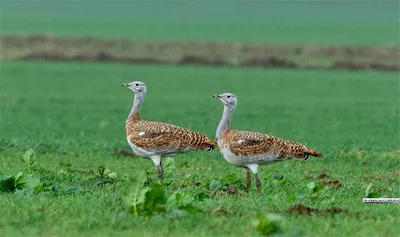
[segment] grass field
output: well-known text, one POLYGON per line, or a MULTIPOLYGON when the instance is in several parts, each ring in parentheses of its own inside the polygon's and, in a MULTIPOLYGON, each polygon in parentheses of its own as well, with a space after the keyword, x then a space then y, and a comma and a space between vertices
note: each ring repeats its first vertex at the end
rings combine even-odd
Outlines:
POLYGON ((253 1, 242 2, 220 1, 216 2, 206 1, 117 1, 105 1, 95 2, 88 0, 81 1, 8 1, 0 2, 1 23, 0 28, 0 34, 33 34, 46 33, 61 36, 91 36, 107 38, 129 38, 134 40, 151 41, 212 41, 225 42, 289 44, 352 45, 384 45, 391 46, 398 45, 399 40, 398 1, 330 1, 326 2, 310 1, 253 1))
POLYGON ((329 227, 329 236, 398 236, 400 205, 364 205, 361 199, 367 195, 389 197, 400 197, 399 148, 399 83, 397 74, 370 72, 343 72, 295 71, 193 67, 104 65, 86 63, 80 64, 1 62, 1 128, 0 173, 3 179, 24 171, 19 192, 2 192, 0 200, 0 236, 89 236, 127 235, 140 236, 256 236, 271 232, 275 224, 263 224, 264 232, 253 225, 260 219, 259 214, 275 213, 283 218, 278 224, 284 236, 326 236, 329 227), (326 154, 326 159, 311 159, 306 162, 289 161, 261 168, 260 174, 263 184, 263 193, 257 196, 254 186, 249 194, 244 192, 245 177, 242 170, 228 165, 217 151, 206 153, 190 153, 176 157, 168 166, 163 187, 167 198, 167 212, 149 217, 141 215, 137 217, 128 209, 123 197, 130 184, 130 178, 138 176, 143 169, 149 172, 150 184, 156 183, 156 169, 150 161, 112 154, 117 151, 130 150, 125 139, 124 123, 133 99, 132 93, 119 85, 133 80, 142 80, 148 84, 148 92, 142 112, 143 119, 167 122, 202 132, 213 138, 222 112, 222 105, 210 97, 215 93, 232 92, 239 96, 239 105, 233 119, 233 128, 264 132, 301 142, 326 154), (322 213, 311 216, 295 214, 302 210, 293 209, 297 203, 316 209, 341 208, 342 213, 322 213), (33 148, 38 166, 30 165, 29 156, 23 155, 29 148, 33 148), (182 203, 191 204, 201 210, 197 215, 194 210, 178 211, 182 203), (101 177, 97 172, 100 165, 113 172, 101 177), (184 192, 181 199, 174 197, 179 192, 184 192), (317 187, 309 187, 312 181, 317 187), (368 192, 368 184, 374 185, 368 192), (36 187, 34 192, 28 187, 36 187))
MULTIPOLYGON (((400 165, 399 82, 398 73, 385 72, 308 71, 298 67, 294 70, 215 67, 148 66, 90 63, 20 62, 0 61, 0 236, 263 236, 275 234, 279 236, 398 236, 400 205, 362 204, 362 197, 400 197, 400 165), (165 179, 162 186, 158 185, 156 170, 152 162, 133 156, 125 138, 124 124, 132 104, 134 94, 120 85, 135 80, 145 81, 149 89, 141 114, 143 119, 170 123, 204 133, 213 138, 222 113, 222 104, 210 97, 216 93, 233 92, 240 98, 233 119, 233 128, 267 133, 283 138, 300 142, 325 154, 326 159, 310 159, 304 162, 288 161, 260 168, 263 192, 258 196, 254 186, 249 193, 245 192, 245 175, 242 169, 230 166, 218 151, 189 153, 165 160, 165 179)), ((357 62, 390 63, 398 67, 398 56, 387 51, 399 47, 398 1, 249 1, 243 2, 221 1, 216 2, 204 1, 0 1, 0 36, 46 34, 57 36, 80 37, 84 36, 111 39, 100 47, 93 38, 87 38, 92 44, 75 47, 65 40, 66 47, 56 43, 42 44, 33 41, 23 47, 16 40, 2 41, 2 60, 10 60, 39 49, 44 52, 53 50, 70 55, 85 51, 96 52, 117 49, 122 56, 149 58, 134 47, 139 41, 153 56, 169 60, 177 59, 176 54, 165 42, 176 41, 195 44, 185 47, 193 50, 195 55, 205 52, 195 42, 230 42, 248 44, 283 45, 281 55, 267 48, 265 56, 287 57, 287 48, 306 44, 309 50, 293 50, 297 64, 307 64, 312 59, 323 65, 332 55, 333 61, 353 59, 357 62), (115 38, 132 40, 132 46, 110 42, 115 38), (372 46, 383 50, 360 50, 353 46, 372 46), (160 51, 148 42, 159 42, 160 51), (317 56, 314 47, 324 47, 317 56), (342 45, 335 53, 331 45, 342 45)), ((227 59, 234 59, 237 47, 225 54, 227 59)), ((211 47, 212 56, 221 57, 222 53, 211 47)))

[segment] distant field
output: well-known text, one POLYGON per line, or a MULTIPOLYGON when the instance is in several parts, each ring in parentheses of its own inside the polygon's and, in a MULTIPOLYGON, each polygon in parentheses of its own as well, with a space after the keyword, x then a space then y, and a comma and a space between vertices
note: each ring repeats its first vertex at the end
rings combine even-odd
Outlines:
POLYGON ((343 1, 331 2, 301 1, 267 1, 239 2, 221 1, 215 2, 203 1, 169 1, 165 2, 155 1, 144 2, 136 1, 103 1, 94 3, 93 1, 41 1, 37 2, 19 1, 13 2, 9 1, 0 3, 1 11, 1 35, 18 34, 34 34, 45 33, 63 36, 93 36, 107 38, 126 38, 145 41, 211 41, 226 42, 290 44, 381 45, 391 46, 398 45, 399 38, 398 1, 343 1))
POLYGON ((41 189, 35 193, 24 191, 14 193, 0 192, 0 236, 63 236, 67 235, 82 236, 129 235, 152 236, 162 235, 177 236, 261 236, 253 222, 259 220, 257 214, 276 213, 284 219, 279 224, 285 236, 326 236, 327 227, 331 236, 396 236, 398 232, 400 205, 364 205, 361 201, 368 193, 388 197, 400 196, 399 149, 399 82, 396 74, 371 72, 341 72, 295 71, 194 67, 101 65, 88 63, 38 63, 2 62, 1 67, 0 176, 4 178, 22 171, 40 179, 22 176, 28 180, 42 183, 41 189), (326 154, 326 159, 311 159, 306 162, 290 161, 261 168, 260 175, 263 182, 263 193, 257 196, 254 188, 248 195, 243 191, 244 177, 242 170, 228 165, 217 151, 187 154, 177 157, 168 170, 164 187, 168 201, 166 214, 157 214, 150 218, 133 216, 126 207, 122 198, 129 187, 129 177, 136 177, 141 170, 149 171, 150 184, 156 182, 155 169, 151 162, 112 153, 124 150, 129 151, 123 127, 133 99, 132 93, 121 87, 121 83, 140 79, 148 84, 148 92, 142 112, 143 119, 167 122, 202 132, 213 137, 222 112, 222 105, 210 97, 215 93, 232 92, 239 96, 239 104, 233 119, 233 128, 264 132, 301 142, 326 154), (184 200, 199 208, 202 212, 192 215, 177 211, 175 193, 186 191, 184 200), (33 148, 41 168, 30 168, 21 159, 27 148, 33 148), (336 211, 329 214, 323 212, 310 216, 293 208, 296 203, 322 210, 335 207, 336 211), (116 177, 99 178, 97 168, 102 165, 116 173, 116 177), (307 186, 311 181, 328 188, 314 193, 307 186), (366 190, 369 184, 373 185, 370 191, 366 190))
POLYGON ((1 60, 13 61, 94 62, 128 64, 137 64, 194 66, 235 67, 260 68, 285 68, 301 70, 307 69, 314 70, 365 70, 384 71, 398 73, 400 69, 399 56, 400 58, 399 46, 348 46, 282 45, 237 43, 193 42, 145 42, 122 39, 106 39, 91 37, 72 38, 68 37, 59 37, 51 35, 15 36, 0 36, 0 42, 2 46, 1 60))

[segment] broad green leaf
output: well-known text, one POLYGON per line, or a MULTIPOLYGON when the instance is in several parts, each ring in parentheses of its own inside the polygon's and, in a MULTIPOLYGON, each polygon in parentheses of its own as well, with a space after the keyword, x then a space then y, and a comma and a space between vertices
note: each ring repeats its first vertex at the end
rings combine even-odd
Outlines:
POLYGON ((138 213, 139 205, 144 203, 146 198, 146 194, 150 189, 149 187, 145 187, 144 185, 146 181, 146 174, 142 171, 136 174, 128 183, 124 191, 123 200, 128 207, 133 209, 134 215, 138 217, 138 213))
POLYGON ((37 186, 41 185, 40 178, 32 174, 22 175, 22 181, 24 184, 24 189, 31 190, 33 191, 37 186))
POLYGON ((33 149, 29 149, 24 153, 23 158, 24 162, 29 166, 33 165, 35 162, 34 155, 34 151, 33 149))
POLYGON ((37 186, 42 185, 41 181, 40 183, 40 178, 32 174, 24 174, 23 172, 19 172, 15 177, 15 189, 18 190, 24 190, 31 191, 33 192, 37 186))
POLYGON ((176 191, 170 196, 169 201, 176 204, 176 205, 181 206, 188 204, 193 202, 195 198, 192 194, 186 191, 176 191))
POLYGON ((111 173, 107 174, 107 178, 108 177, 113 179, 118 177, 117 176, 116 172, 109 172, 111 173))
POLYGON ((104 171, 104 175, 108 177, 109 178, 117 178, 117 176, 116 172, 112 172, 110 169, 106 168, 104 171))
POLYGON ((369 195, 373 185, 371 182, 367 187, 365 191, 365 196, 368 197, 368 195, 369 195))
POLYGON ((373 186, 373 185, 371 182, 367 187, 365 191, 365 197, 368 198, 378 198, 382 197, 382 195, 378 193, 373 192, 371 191, 373 186))
POLYGON ((13 192, 15 189, 15 177, 11 176, 7 176, 5 177, 1 177, 0 180, 0 191, 3 192, 13 192))
POLYGON ((368 198, 378 198, 382 197, 382 195, 378 193, 369 193, 367 197, 368 198))
POLYGON ((262 235, 267 236, 268 236, 272 234, 281 232, 282 231, 280 227, 277 222, 278 222, 282 219, 279 216, 275 215, 268 215, 268 217, 265 215, 259 215, 258 218, 253 221, 253 225, 259 233, 260 232, 262 235))
POLYGON ((315 198, 322 197, 329 188, 326 186, 319 184, 314 183, 316 182, 311 182, 307 184, 307 188, 309 189, 309 195, 311 198, 315 198))
POLYGON ((311 182, 307 184, 307 188, 310 190, 313 190, 315 187, 315 182, 311 182))
POLYGON ((166 212, 166 208, 165 205, 167 202, 167 198, 166 198, 164 190, 162 186, 158 184, 156 184, 152 186, 152 187, 145 195, 145 201, 143 205, 144 211, 147 215, 151 216, 151 215, 156 212, 163 213, 161 212, 166 212))

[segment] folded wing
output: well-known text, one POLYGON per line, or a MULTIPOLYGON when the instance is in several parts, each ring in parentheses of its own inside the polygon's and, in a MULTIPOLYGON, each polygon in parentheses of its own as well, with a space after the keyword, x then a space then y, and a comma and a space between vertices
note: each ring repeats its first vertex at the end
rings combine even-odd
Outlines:
POLYGON ((206 135, 173 125, 159 122, 143 121, 143 120, 128 127, 128 139, 138 147, 148 150, 170 150, 183 151, 181 152, 192 150, 210 150, 214 149, 216 145, 215 141, 208 139, 206 135))
POLYGON ((229 142, 229 147, 232 153, 236 155, 245 156, 268 155, 273 154, 282 159, 291 157, 300 159, 304 159, 308 158, 309 153, 307 148, 303 145, 299 143, 291 141, 285 140, 272 136, 265 134, 253 132, 243 131, 239 131, 235 130, 231 131, 227 134, 229 142))

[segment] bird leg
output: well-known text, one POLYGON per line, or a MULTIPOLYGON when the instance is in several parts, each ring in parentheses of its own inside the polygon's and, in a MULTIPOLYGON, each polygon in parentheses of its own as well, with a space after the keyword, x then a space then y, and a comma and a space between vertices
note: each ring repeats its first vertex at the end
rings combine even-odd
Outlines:
POLYGON ((158 178, 162 184, 163 176, 163 171, 161 159, 161 156, 151 156, 150 158, 157 167, 158 174, 158 178))
POLYGON ((251 172, 249 168, 245 167, 244 170, 245 168, 246 176, 246 192, 249 192, 251 187, 251 177, 250 172, 251 172))
POLYGON ((161 161, 159 165, 157 165, 158 177, 158 178, 162 184, 163 178, 163 169, 161 161))
POLYGON ((258 193, 262 192, 261 191, 261 182, 258 176, 258 168, 259 166, 260 165, 252 163, 254 164, 247 164, 245 168, 247 172, 247 181, 249 185, 250 183, 250 176, 249 171, 251 171, 254 175, 256 183, 256 185, 258 193))
POLYGON ((261 191, 261 180, 259 178, 257 173, 255 173, 254 176, 256 181, 257 191, 259 194, 261 191))

